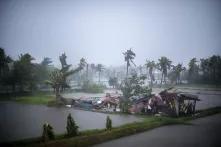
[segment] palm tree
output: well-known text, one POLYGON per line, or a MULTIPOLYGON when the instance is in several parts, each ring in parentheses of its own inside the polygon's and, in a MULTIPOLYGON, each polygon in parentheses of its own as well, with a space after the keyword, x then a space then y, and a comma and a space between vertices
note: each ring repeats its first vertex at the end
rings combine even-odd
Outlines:
POLYGON ((176 82, 176 84, 180 84, 181 82, 180 76, 182 71, 186 70, 185 67, 181 66, 183 65, 179 63, 180 64, 178 64, 175 66, 173 66, 173 70, 175 74, 176 82))
POLYGON ((134 62, 133 63, 133 59, 134 59, 136 55, 131 49, 130 47, 130 49, 123 53, 123 54, 125 58, 125 62, 126 60, 127 65, 126 78, 128 75, 128 69, 132 62, 134 65, 135 66, 136 66, 134 62))
POLYGON ((164 57, 161 57, 159 60, 158 58, 159 61, 158 66, 159 70, 162 72, 161 81, 161 85, 164 80, 164 83, 166 83, 167 71, 169 69, 170 69, 172 61, 171 61, 166 57, 162 56, 164 57))
POLYGON ((145 65, 149 73, 149 75, 151 80, 151 86, 152 86, 153 82, 156 79, 154 78, 153 70, 154 70, 154 68, 156 68, 156 65, 154 61, 148 61, 148 60, 146 60, 146 63, 145 65), (148 70, 149 69, 149 70, 148 70))
POLYGON ((212 78, 211 78, 214 83, 217 84, 218 75, 217 77, 218 70, 220 70, 220 64, 221 60, 220 56, 213 55, 213 56, 209 58, 209 64, 211 75, 212 78))
POLYGON ((189 81, 191 81, 192 83, 192 81, 197 79, 199 67, 198 66, 196 63, 198 62, 196 58, 192 58, 189 63, 189 81))
POLYGON ((8 56, 6 55, 4 49, 0 48, 0 76, 1 78, 8 69, 8 63, 12 62, 12 59, 8 56))
POLYGON ((96 67, 97 72, 98 70, 99 76, 99 84, 100 82, 100 75, 103 70, 104 70, 104 66, 102 64, 98 64, 96 67))

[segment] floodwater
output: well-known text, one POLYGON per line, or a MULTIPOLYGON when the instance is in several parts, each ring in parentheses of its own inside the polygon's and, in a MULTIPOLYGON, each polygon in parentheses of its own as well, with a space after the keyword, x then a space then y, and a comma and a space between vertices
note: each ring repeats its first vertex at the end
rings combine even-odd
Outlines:
POLYGON ((106 93, 116 93, 116 92, 120 94, 121 94, 121 91, 119 90, 111 89, 107 89, 106 91, 105 89, 103 93, 91 93, 79 92, 67 93, 63 93, 62 96, 66 98, 73 98, 71 99, 83 97, 87 98, 88 97, 102 97, 106 96, 106 93))
MULTIPOLYGON (((96 129, 105 128, 106 115, 108 115, 112 118, 113 126, 118 126, 124 124, 142 120, 142 119, 136 116, 132 115, 126 115, 107 114, 87 111, 72 109, 74 108, 63 108, 49 107, 42 105, 30 105, 20 104, 13 102, 0 102, 0 142, 11 141, 28 138, 41 136, 42 132, 42 127, 45 122, 47 122, 52 125, 56 134, 65 133, 67 114, 71 113, 79 127, 80 130, 96 129)), ((188 90, 187 93, 196 94, 202 100, 196 103, 196 109, 204 109, 219 106, 221 106, 221 91, 193 91, 188 90)), ((106 93, 102 93, 101 95, 97 95, 85 94, 84 97, 91 96, 102 96, 106 93)), ((73 96, 76 96, 76 92, 75 94, 69 94, 70 98, 73 98, 73 96)))
POLYGON ((96 129, 105 128, 106 116, 109 115, 112 120, 113 126, 117 126, 136 121, 140 121, 143 120, 139 117, 131 115, 109 114, 100 113, 80 110, 78 110, 71 108, 63 108, 49 107, 42 105, 32 105, 20 104, 13 102, 0 102, 0 142, 11 141, 28 138, 41 136, 42 132, 42 127, 45 122, 47 122, 52 125, 56 134, 65 133, 66 121, 68 114, 71 113, 79 127, 80 130, 96 129))

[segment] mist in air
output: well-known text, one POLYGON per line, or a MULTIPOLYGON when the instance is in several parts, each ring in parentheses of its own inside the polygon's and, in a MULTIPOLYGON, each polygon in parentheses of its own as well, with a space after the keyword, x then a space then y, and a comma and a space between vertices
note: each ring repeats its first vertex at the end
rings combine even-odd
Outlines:
POLYGON ((96 64, 101 63, 107 66, 112 66, 125 65, 122 53, 131 47, 136 54, 136 57, 134 61, 137 65, 144 64, 146 59, 153 60, 157 60, 162 56, 166 56, 175 63, 182 63, 186 66, 191 58, 206 58, 212 55, 221 54, 221 1, 217 0, 205 0, 200 1, 194 0, 179 1, 171 0, 166 1, 160 0, 110 0, 92 0, 46 0, 48 1, 40 0, 0 0, 0 46, 5 49, 7 54, 14 58, 18 58, 19 54, 29 53, 37 60, 33 61, 39 63, 45 57, 51 57, 55 66, 60 65, 58 56, 65 52, 67 56, 67 62, 74 65, 83 57, 88 61, 96 64))

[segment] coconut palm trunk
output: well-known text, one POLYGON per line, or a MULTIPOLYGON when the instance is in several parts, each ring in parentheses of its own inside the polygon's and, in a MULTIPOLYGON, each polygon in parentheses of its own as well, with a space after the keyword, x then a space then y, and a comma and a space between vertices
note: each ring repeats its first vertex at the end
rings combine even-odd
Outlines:
POLYGON ((99 84, 100 82, 100 76, 101 72, 99 70, 99 84))
POLYGON ((128 77, 128 73, 129 65, 129 61, 127 61, 127 66, 126 77, 128 77))

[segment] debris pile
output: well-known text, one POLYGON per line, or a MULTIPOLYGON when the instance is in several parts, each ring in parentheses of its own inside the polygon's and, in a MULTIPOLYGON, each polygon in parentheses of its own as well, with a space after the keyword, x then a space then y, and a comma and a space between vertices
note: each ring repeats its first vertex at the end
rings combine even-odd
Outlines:
MULTIPOLYGON (((144 95, 135 96, 131 96, 128 101, 129 101, 128 106, 128 112, 134 114, 140 113, 144 114, 148 114, 176 116, 190 115, 195 113, 196 101, 200 101, 201 100, 197 97, 199 96, 184 93, 176 92, 177 91, 170 92, 171 88, 164 90, 156 94, 144 95)), ((122 99, 122 95, 117 93, 107 93, 106 96, 102 97, 81 97, 77 99, 72 99, 71 104, 74 107, 86 110, 98 111, 103 112, 120 112, 120 102, 122 99)))

